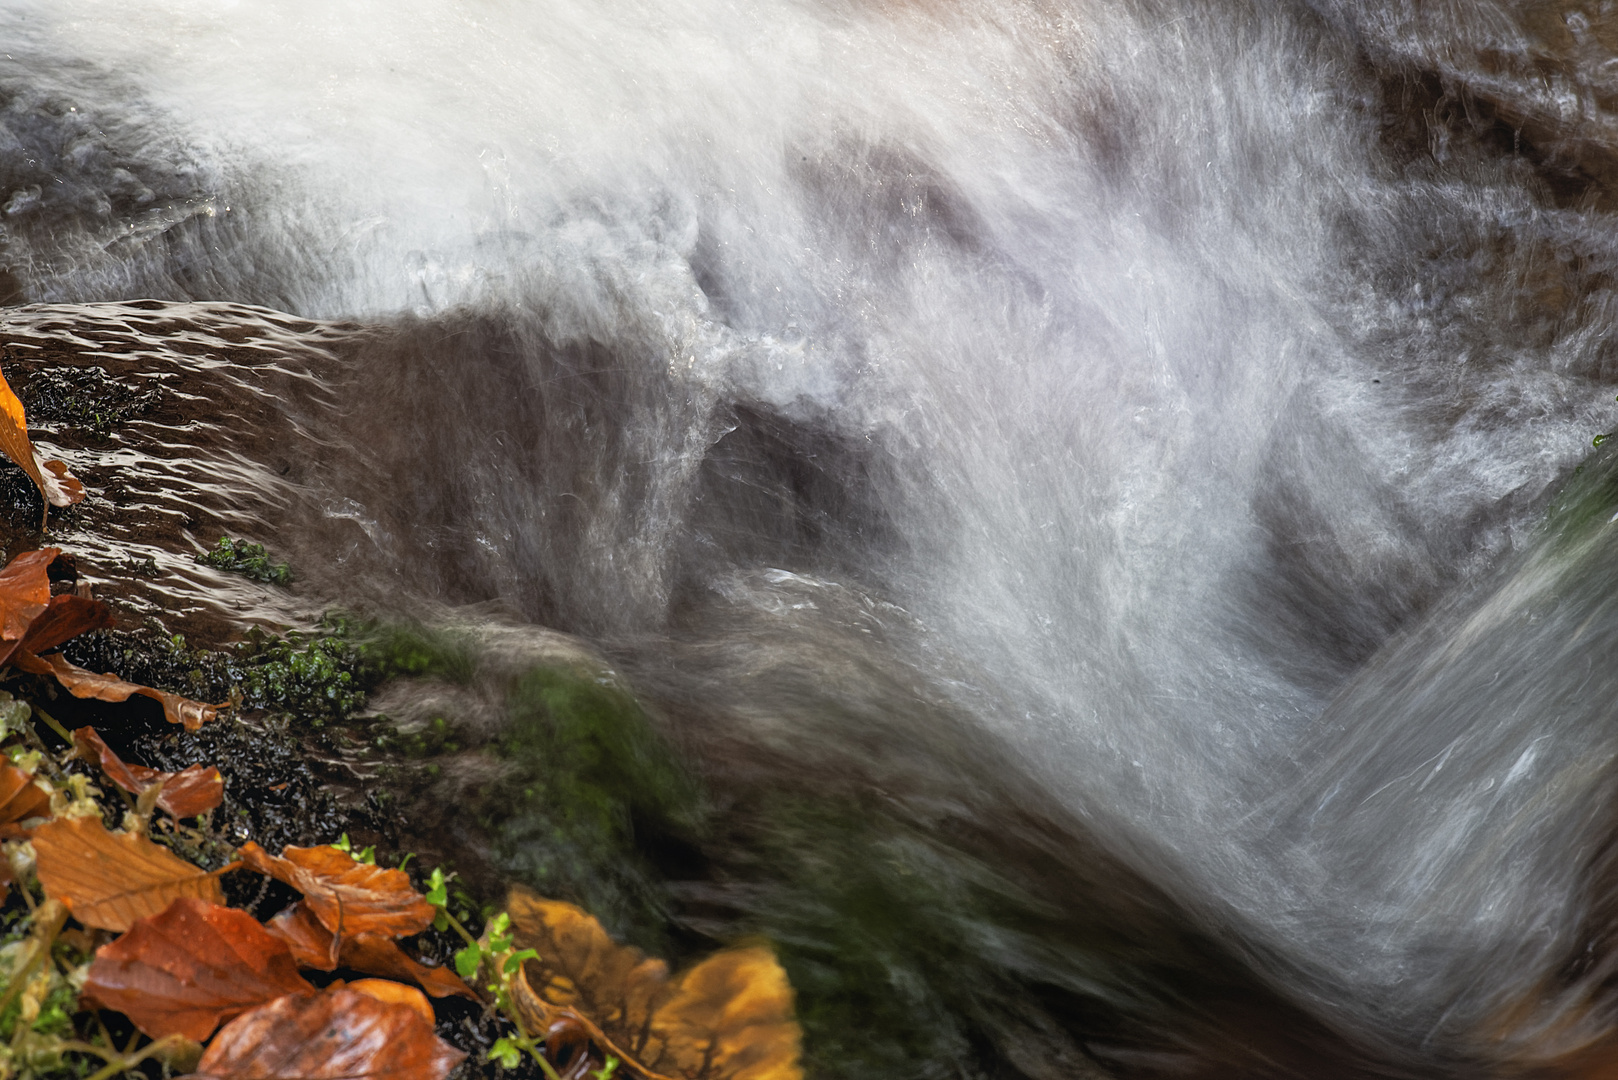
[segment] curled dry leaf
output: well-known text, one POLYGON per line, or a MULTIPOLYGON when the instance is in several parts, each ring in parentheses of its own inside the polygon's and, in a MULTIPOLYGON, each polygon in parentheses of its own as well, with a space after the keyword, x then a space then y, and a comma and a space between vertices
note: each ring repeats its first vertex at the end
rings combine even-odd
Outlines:
POLYGON ((799 1026, 793 1018, 793 990, 770 949, 760 946, 726 949, 673 978, 665 965, 633 948, 616 944, 596 921, 579 907, 516 890, 507 901, 516 947, 536 949, 540 959, 526 962, 515 985, 517 1010, 530 1030, 547 1031, 559 1020, 577 1020, 586 1027, 601 1050, 625 1061, 629 1071, 694 1080, 801 1080, 799 1026))
POLYGON ((188 730, 198 730, 205 723, 214 719, 220 706, 207 705, 172 693, 127 682, 112 674, 97 674, 73 664, 59 654, 41 657, 19 650, 12 661, 18 666, 32 673, 52 676, 75 697, 120 703, 137 694, 159 701, 169 722, 181 724, 188 730))
POLYGON ((221 804, 223 797, 223 778, 216 767, 192 765, 178 773, 161 772, 148 767, 126 764, 109 748, 93 728, 85 727, 73 731, 75 750, 82 759, 98 765, 113 783, 132 794, 139 794, 155 782, 162 785, 155 804, 177 819, 194 817, 221 804))
POLYGON ((97 952, 82 993, 97 1005, 124 1013, 139 1029, 153 1039, 177 1034, 198 1042, 206 1040, 220 1023, 289 993, 312 993, 314 988, 300 976, 288 947, 247 913, 183 896, 157 915, 136 920, 128 932, 97 952))
MULTIPOLYGON (((4 379, 0 376, 0 450, 26 473, 40 492, 47 505, 66 506, 84 499, 83 486, 69 474, 64 464, 57 461, 42 461, 28 436, 25 412, 21 402, 4 379)), ((42 511, 42 529, 46 519, 42 511)))
POLYGON ((346 987, 313 996, 291 995, 262 1006, 231 1021, 215 1038, 199 1062, 196 1080, 441 1080, 466 1056, 435 1037, 432 1026, 408 1006, 385 1002, 346 987))
POLYGON ((409 957, 391 938, 371 932, 344 936, 338 957, 332 958, 333 935, 313 914, 304 902, 300 901, 281 912, 268 923, 267 930, 285 941, 300 966, 326 971, 341 967, 365 973, 416 983, 434 997, 457 995, 476 1001, 478 997, 455 972, 442 967, 428 967, 409 957))
POLYGON ((48 816, 50 801, 48 793, 36 784, 32 776, 10 764, 0 765, 0 839, 17 839, 27 835, 21 823, 31 818, 48 816))
POLYGON ((36 873, 47 894, 66 903, 76 918, 84 925, 122 932, 127 930, 139 919, 158 914, 177 898, 190 897, 223 904, 222 890, 216 877, 185 861, 145 837, 130 833, 109 833, 97 817, 57 818, 36 828, 30 835, 36 854, 36 873))
POLYGON ((329 846, 305 848, 286 847, 279 858, 270 856, 253 841, 242 846, 239 856, 249 868, 279 880, 302 893, 309 911, 335 937, 329 957, 335 967, 343 937, 374 933, 388 937, 402 937, 424 930, 432 921, 436 910, 412 887, 405 872, 357 862, 347 853, 329 846))

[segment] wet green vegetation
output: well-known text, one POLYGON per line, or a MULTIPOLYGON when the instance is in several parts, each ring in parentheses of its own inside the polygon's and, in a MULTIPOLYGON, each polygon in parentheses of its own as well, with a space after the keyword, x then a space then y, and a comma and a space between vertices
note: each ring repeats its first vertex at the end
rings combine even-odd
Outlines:
POLYGON ((251 580, 285 587, 292 583, 293 577, 288 563, 274 563, 263 545, 222 536, 213 548, 195 557, 198 563, 223 571, 239 574, 251 580))

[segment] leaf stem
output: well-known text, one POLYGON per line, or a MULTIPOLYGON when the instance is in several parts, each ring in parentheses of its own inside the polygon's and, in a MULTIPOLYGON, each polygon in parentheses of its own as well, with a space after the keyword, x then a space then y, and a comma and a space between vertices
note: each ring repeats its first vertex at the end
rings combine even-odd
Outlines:
POLYGON ((74 740, 71 734, 55 719, 48 713, 37 705, 33 704, 33 710, 55 733, 66 741, 70 747, 74 745, 74 740))
POLYGON ((120 1056, 115 1059, 109 1058, 106 1066, 84 1079, 86 1080, 109 1080, 113 1077, 132 1070, 149 1058, 166 1050, 176 1042, 176 1038, 171 1036, 153 1042, 132 1056, 120 1056))
POLYGON ((536 1044, 533 1040, 528 1039, 528 1049, 541 1068, 548 1080, 560 1080, 560 1077, 543 1052, 543 1043, 536 1044))
POLYGON ((64 1040, 59 1044, 62 1050, 91 1054, 96 1056, 107 1062, 122 1061, 123 1057, 114 1050, 108 1050, 90 1043, 77 1040, 64 1040))
POLYGON ((450 925, 469 946, 477 945, 478 941, 454 915, 452 915, 446 906, 439 908, 450 925))

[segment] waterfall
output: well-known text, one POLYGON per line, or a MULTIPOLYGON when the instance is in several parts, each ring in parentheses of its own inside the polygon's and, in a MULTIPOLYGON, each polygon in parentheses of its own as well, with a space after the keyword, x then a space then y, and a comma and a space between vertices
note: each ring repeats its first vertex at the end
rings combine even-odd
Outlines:
MULTIPOLYGON (((291 512, 263 523, 332 602, 486 604, 601 648, 716 770, 765 750, 866 798, 901 798, 913 823, 946 804, 990 838, 1028 805, 1055 822, 1054 862, 1099 867, 1088 889, 1144 890, 1260 988, 1354 1050, 1416 1075, 1545 1059, 1604 1039, 1611 1026, 1613 773, 1618 734, 1606 727, 1615 608, 1607 456, 1579 465, 1614 418, 1613 99, 1606 88, 1618 27, 1584 5, 1251 3, 1240 0, 756 0, 392 0, 388 3, 0 0, 0 283, 15 305, 144 300, 240 303, 363 328, 321 373, 333 401, 295 415, 311 444, 291 512)), ((1050 938, 1013 946, 977 940, 1018 977, 1120 1002, 1050 938)), ((1077 1039, 1107 1067, 1147 1073, 1169 1061, 1077 1039)), ((1027 1033, 1009 1060, 1034 1077, 1061 1073, 1027 1033)))

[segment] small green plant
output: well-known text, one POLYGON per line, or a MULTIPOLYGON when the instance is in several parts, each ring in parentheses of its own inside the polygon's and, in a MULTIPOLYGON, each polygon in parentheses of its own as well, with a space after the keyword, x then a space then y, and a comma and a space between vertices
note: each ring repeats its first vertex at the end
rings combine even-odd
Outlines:
POLYGON ((285 563, 273 563, 263 545, 221 535, 214 548, 195 557, 197 562, 223 571, 237 573, 252 580, 284 587, 290 585, 293 579, 290 567, 285 563))

